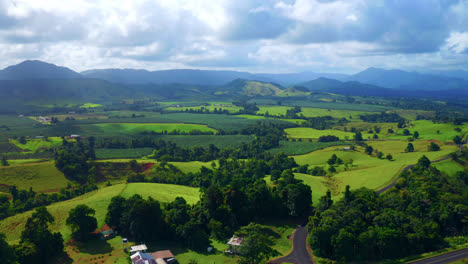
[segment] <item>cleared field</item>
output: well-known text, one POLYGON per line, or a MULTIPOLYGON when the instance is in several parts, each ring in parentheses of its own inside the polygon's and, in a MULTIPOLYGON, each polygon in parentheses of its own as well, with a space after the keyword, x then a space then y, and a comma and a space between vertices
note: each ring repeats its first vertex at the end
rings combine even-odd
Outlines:
POLYGON ((259 110, 258 109, 257 114, 265 114, 267 111, 269 115, 286 115, 287 110, 291 109, 294 107, 282 106, 267 106, 261 105, 263 106, 258 106, 259 110))
MULTIPOLYGON (((411 122, 411 126, 408 129, 412 135, 416 131, 418 131, 420 139, 431 140, 446 141, 450 141, 457 135, 461 136, 466 133, 468 133, 468 124, 457 126, 447 123, 434 123, 431 121, 421 120, 411 122), (455 128, 460 128, 461 132, 455 131, 455 128)), ((405 139, 409 136, 403 136, 403 129, 399 129, 396 135, 390 136, 390 138, 396 138, 405 139)))
POLYGON ((50 137, 46 139, 45 138, 41 139, 26 139, 26 144, 20 144, 18 140, 12 139, 9 141, 13 144, 25 151, 35 152, 39 149, 44 148, 48 148, 61 145, 63 140, 59 137, 50 137))
POLYGON ((80 108, 92 108, 101 107, 104 105, 93 103, 86 103, 82 105, 81 104, 80 108))
POLYGON ((47 163, 34 164, 19 166, 0 167, 0 183, 10 186, 15 185, 20 189, 28 189, 32 187, 34 191, 38 192, 51 191, 57 191, 61 188, 66 187, 69 181, 65 177, 62 172, 57 170, 53 162, 45 162, 47 163))
POLYGON ((99 124, 85 125, 80 127, 86 130, 90 133, 101 134, 140 134, 144 132, 152 132, 161 133, 165 131, 169 133, 173 131, 188 132, 192 131, 197 130, 204 132, 211 132, 216 133, 216 130, 205 125, 194 124, 172 123, 103 123, 99 124))
POLYGON ((359 116, 370 112, 359 111, 345 110, 324 109, 320 108, 304 108, 306 107, 302 108, 302 112, 298 114, 302 114, 307 117, 331 116, 335 118, 345 118, 352 121, 359 121, 359 116), (351 119, 349 118, 352 117, 351 119))
POLYGON ((133 149, 97 149, 95 150, 96 158, 100 159, 121 158, 138 158, 149 155, 153 152, 153 148, 137 148, 133 149))
POLYGON ((404 118, 408 120, 415 121, 417 116, 421 116, 428 117, 426 118, 432 117, 435 115, 435 111, 415 110, 397 109, 399 110, 392 110, 387 112, 391 112, 396 113, 399 115, 404 118))
POLYGON ((196 161, 192 161, 190 162, 170 162, 168 163, 172 164, 178 168, 183 172, 186 173, 191 172, 193 173, 198 171, 202 168, 200 167, 212 168, 211 166, 212 162, 215 162, 216 166, 218 165, 217 161, 204 162, 196 161))
POLYGON ((181 147, 187 148, 191 148, 195 146, 207 147, 211 144, 213 144, 220 149, 237 147, 244 143, 249 143, 254 140, 254 136, 248 135, 161 135, 160 138, 166 141, 170 141, 176 144, 181 147))
POLYGON ((464 171, 464 169, 459 163, 449 160, 445 160, 447 161, 444 161, 433 164, 433 166, 451 176, 455 175, 456 173, 460 171, 464 171))
POLYGON ((335 136, 339 137, 341 139, 345 139, 347 138, 352 139, 354 135, 354 133, 341 131, 337 130, 319 130, 311 128, 308 128, 301 127, 297 128, 289 128, 284 130, 288 134, 288 138, 316 139, 322 136, 332 135, 335 136))
POLYGON ((330 142, 321 142, 313 141, 315 142, 301 141, 280 141, 280 148, 274 148, 269 150, 270 153, 276 153, 283 152, 288 155, 301 155, 327 147, 340 145, 344 145, 346 143, 342 141, 330 142))
MULTIPOLYGON (((362 135, 364 139, 371 138, 375 132, 379 137, 379 138, 383 138, 387 136, 388 132, 388 129, 392 129, 396 132, 398 130, 397 123, 379 123, 357 122, 352 122, 347 124, 345 125, 347 126, 338 126, 333 128, 339 130, 344 131, 345 127, 346 128, 348 132, 352 130, 352 128, 361 131, 362 135), (376 127, 380 129, 379 133, 376 133, 376 127), (372 133, 367 133, 368 131, 372 131, 372 133)), ((388 135, 391 136, 391 134, 388 135)))
POLYGON ((295 178, 298 179, 303 180, 305 184, 310 186, 312 191, 312 201, 315 206, 318 202, 321 196, 325 195, 328 189, 326 185, 325 184, 326 179, 323 177, 316 176, 312 176, 307 174, 295 173, 295 178))
POLYGON ((332 147, 317 151, 304 155, 293 156, 296 161, 299 165, 309 164, 309 167, 325 165, 328 160, 334 153, 345 162, 353 159, 353 165, 346 172, 343 165, 336 167, 338 172, 326 183, 326 187, 330 189, 335 196, 339 196, 345 189, 346 185, 350 185, 352 189, 363 187, 374 189, 381 187, 388 183, 407 165, 416 164, 418 159, 424 154, 431 160, 436 160, 444 157, 457 150, 457 147, 452 145, 445 145, 441 146, 441 150, 436 152, 427 152, 427 145, 430 143, 426 141, 417 141, 413 142, 416 152, 408 153, 403 152, 408 142, 402 141, 376 141, 367 143, 385 154, 392 154, 394 161, 389 161, 385 159, 379 159, 375 157, 364 154, 362 148, 358 148, 357 151, 340 151, 338 147, 332 147))
MULTIPOLYGON (((80 204, 85 204, 96 210, 95 216, 98 222, 98 227, 102 227, 104 224, 105 215, 112 196, 121 195, 128 198, 134 194, 139 194, 145 197, 151 196, 156 200, 163 202, 173 201, 178 196, 182 196, 190 203, 195 203, 198 199, 198 189, 189 187, 166 184, 148 183, 132 183, 130 184, 120 184, 100 189, 75 198, 70 200, 53 204, 47 207, 49 211, 55 218, 55 222, 52 226, 52 230, 61 232, 66 242, 71 237, 71 231, 69 227, 64 224, 70 210, 80 204)), ((0 221, 0 232, 7 234, 7 241, 11 244, 19 243, 20 234, 23 229, 27 218, 31 215, 33 211, 29 211, 24 213, 13 216, 0 221)))

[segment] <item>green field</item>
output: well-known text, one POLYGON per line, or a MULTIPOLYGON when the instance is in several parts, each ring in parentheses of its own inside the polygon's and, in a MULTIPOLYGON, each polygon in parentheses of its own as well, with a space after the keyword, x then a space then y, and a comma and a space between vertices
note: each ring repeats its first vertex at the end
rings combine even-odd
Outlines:
POLYGON ((95 150, 96 158, 99 159, 123 158, 138 158, 149 155, 153 152, 153 148, 137 148, 133 149, 97 149, 95 150))
POLYGON ((302 114, 306 117, 312 117, 329 116, 333 116, 331 117, 342 119, 340 118, 345 118, 352 121, 359 121, 359 116, 370 112, 359 111, 345 110, 324 109, 320 108, 304 108, 306 107, 302 108, 302 112, 298 114, 302 114))
POLYGON ((32 187, 34 191, 38 192, 51 191, 57 191, 61 188, 66 187, 69 182, 61 172, 57 170, 53 162, 44 163, 13 166, 5 167, 0 167, 0 184, 10 185, 8 186, 16 185, 20 189, 28 189, 32 187))
POLYGON ((337 147, 331 147, 304 155, 293 156, 296 161, 299 165, 309 164, 309 168, 316 166, 323 166, 334 153, 345 162, 353 159, 353 165, 346 172, 343 165, 337 167, 338 172, 329 180, 324 183, 327 188, 332 190, 334 195, 340 195, 344 190, 346 185, 350 185, 352 189, 363 187, 374 189, 382 187, 388 183, 407 165, 415 164, 422 155, 426 155, 431 160, 436 160, 444 157, 457 150, 457 147, 452 145, 445 145, 441 146, 441 150, 436 152, 427 152, 427 145, 430 143, 422 140, 413 142, 416 152, 408 153, 403 152, 408 142, 402 141, 381 141, 367 142, 374 147, 385 154, 392 154, 394 161, 389 161, 385 159, 379 159, 375 157, 364 154, 362 148, 359 148, 355 151, 342 151, 337 147))
MULTIPOLYGON (((112 197, 117 195, 121 195, 128 198, 134 194, 139 194, 145 197, 150 196, 159 201, 164 202, 168 202, 172 201, 178 196, 183 196, 188 202, 192 204, 199 200, 198 189, 192 187, 153 183, 133 183, 129 184, 120 184, 108 187, 91 192, 67 201, 59 202, 46 207, 55 218, 55 222, 52 226, 52 231, 60 231, 66 241, 70 238, 71 232, 70 228, 64 224, 70 210, 80 204, 85 204, 96 210, 95 216, 98 222, 98 227, 104 226, 104 219, 107 212, 107 208, 112 197)), ((0 232, 7 234, 7 241, 11 244, 18 243, 21 232, 24 228, 25 223, 27 218, 31 215, 33 211, 29 211, 5 219, 0 222, 0 232)))
POLYGON ((435 114, 435 112, 433 111, 417 110, 397 109, 399 110, 392 110, 387 112, 392 112, 396 113, 402 117, 408 120, 415 121, 417 116, 423 116, 427 118, 433 117, 435 114))
POLYGON ((260 109, 257 112, 257 114, 261 114, 264 115, 267 111, 269 115, 277 116, 278 115, 286 115, 287 110, 291 109, 294 107, 282 106, 269 106, 262 105, 257 107, 260 109))
POLYGON ((93 103, 86 103, 82 105, 81 104, 80 108, 92 108, 101 107, 104 105, 93 103))
POLYGON ((50 137, 46 139, 45 138, 41 139, 26 139, 26 144, 20 144, 18 140, 12 139, 9 141, 12 143, 23 150, 29 152, 34 152, 42 148, 48 148, 58 146, 62 144, 62 138, 58 137, 50 137))
POLYGON ((320 138, 318 137, 324 136, 331 135, 339 137, 341 139, 353 139, 354 133, 328 129, 329 130, 319 130, 311 128, 308 128, 301 127, 297 128, 289 128, 284 130, 288 134, 288 138, 315 139, 320 138))
POLYGON ((170 141, 176 144, 181 147, 186 148, 191 148, 195 146, 200 146, 205 148, 212 144, 213 144, 220 149, 237 147, 244 143, 249 143, 254 140, 254 136, 250 135, 162 135, 157 137, 166 141, 170 141))
POLYGON ((191 172, 193 173, 197 172, 202 168, 200 167, 212 168, 212 162, 216 162, 215 163, 217 167, 217 163, 216 161, 204 162, 196 161, 192 161, 190 162, 170 162, 168 163, 172 164, 181 170, 182 172, 187 173, 191 172))
POLYGON ((325 183, 326 179, 325 177, 314 176, 306 174, 296 173, 295 174, 295 178, 301 180, 303 180, 304 184, 309 185, 312 191, 312 199, 313 205, 317 205, 318 202, 321 196, 325 195, 328 189, 325 183))
MULTIPOLYGON (((416 131, 418 131, 420 139, 444 141, 451 141, 457 135, 461 136, 468 132, 468 124, 457 126, 447 123, 433 123, 432 121, 422 120, 413 121, 408 129, 412 135, 416 131), (454 131, 457 127, 461 129, 461 132, 454 131)), ((409 136, 403 136, 403 129, 399 129, 396 134, 389 137, 394 138, 405 139, 409 136)))
POLYGON ((319 142, 315 141, 311 142, 303 140, 304 141, 289 141, 282 140, 280 143, 280 147, 267 150, 271 153, 276 153, 283 152, 288 155, 301 155, 327 147, 340 145, 344 145, 346 143, 342 141, 330 142, 319 142))
POLYGON ((175 131, 185 132, 187 133, 196 130, 204 132, 209 132, 216 133, 216 130, 205 125, 194 124, 172 123, 104 123, 102 124, 83 125, 82 128, 89 133, 98 134, 122 134, 131 135, 140 134, 144 132, 152 132, 161 133, 165 131, 168 133, 175 131))
POLYGON ((228 112, 233 113, 240 112, 238 111, 243 110, 243 107, 236 106, 229 103, 212 103, 208 105, 192 106, 193 107, 179 106, 180 107, 175 106, 167 107, 166 110, 177 111, 196 110, 205 109, 211 111, 209 112, 213 112, 215 108, 219 111, 227 110, 228 112))
POLYGON ((448 160, 440 162, 439 162, 432 165, 433 166, 449 175, 453 176, 454 175, 458 172, 460 171, 464 171, 464 168, 458 163, 454 161, 448 160))

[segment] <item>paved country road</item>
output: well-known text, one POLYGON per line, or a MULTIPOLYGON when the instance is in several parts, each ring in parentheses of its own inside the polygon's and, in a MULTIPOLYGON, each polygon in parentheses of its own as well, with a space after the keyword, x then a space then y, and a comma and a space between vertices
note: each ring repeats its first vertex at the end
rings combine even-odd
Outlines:
POLYGON ((308 233, 304 225, 296 227, 293 237, 293 251, 289 255, 273 260, 268 263, 273 264, 279 264, 285 262, 289 263, 302 264, 313 264, 311 257, 307 249, 307 239, 308 233))
POLYGON ((409 262, 412 264, 445 264, 449 263, 466 258, 468 258, 468 248, 452 252, 437 256, 413 262, 409 262))

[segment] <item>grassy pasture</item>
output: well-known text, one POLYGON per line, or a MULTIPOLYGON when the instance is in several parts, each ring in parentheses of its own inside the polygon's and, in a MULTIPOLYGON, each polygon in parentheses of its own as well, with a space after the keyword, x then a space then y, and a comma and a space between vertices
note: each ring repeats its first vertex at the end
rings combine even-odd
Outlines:
POLYGON ((236 106, 232 104, 222 103, 213 103, 211 104, 206 106, 204 105, 188 107, 186 106, 182 106, 176 107, 178 106, 173 106, 165 108, 166 110, 177 111, 195 110, 206 109, 210 111, 211 112, 213 112, 215 108, 219 111, 226 110, 231 113, 235 113, 238 112, 244 108, 242 107, 236 106))
POLYGON ((321 196, 325 195, 328 189, 325 183, 326 179, 323 177, 309 175, 307 174, 295 173, 295 178, 301 180, 303 180, 304 184, 309 185, 312 191, 312 201, 315 206, 318 202, 321 196))
POLYGON ((307 139, 311 138, 312 139, 316 139, 322 136, 331 135, 339 137, 341 139, 345 139, 347 136, 349 139, 353 139, 354 133, 341 131, 337 130, 319 130, 311 128, 299 127, 297 128, 289 128, 284 130, 288 134, 288 138, 298 138, 307 139))
POLYGON ((217 131, 205 125, 194 124, 172 123, 104 123, 102 124, 95 124, 82 126, 88 133, 101 134, 139 134, 145 132, 155 132, 160 133, 164 131, 170 132, 174 131, 189 132, 194 130, 198 130, 204 132, 211 132, 215 133, 217 131))
MULTIPOLYGON (((363 138, 365 138, 372 137, 375 132, 375 127, 381 128, 380 129, 380 133, 376 134, 380 137, 378 138, 383 138, 387 136, 388 130, 389 129, 396 131, 398 130, 397 125, 397 123, 380 123, 358 122, 352 122, 350 123, 349 123, 344 126, 338 126, 333 128, 335 129, 343 131, 344 131, 345 127, 349 132, 353 128, 354 128, 361 131, 363 138), (370 130, 374 132, 370 134, 366 131, 371 131, 370 130)), ((389 136, 391 136, 390 133, 389 136)))
POLYGON ((34 152, 42 148, 48 148, 58 146, 62 144, 62 139, 59 137, 50 137, 46 140, 45 138, 41 139, 26 139, 26 144, 20 144, 18 140, 12 139, 9 141, 12 143, 23 150, 26 151, 34 152))
POLYGON ((153 152, 152 148, 137 148, 133 149, 97 149, 95 150, 96 158, 101 159, 122 158, 139 158, 150 154, 153 152))
POLYGON ((397 109, 399 110, 392 110, 387 112, 391 112, 396 113, 399 115, 404 118, 408 120, 415 121, 417 116, 432 117, 435 115, 435 111, 415 110, 401 109, 397 109))
POLYGON ((304 108, 306 107, 302 108, 302 112, 299 114, 302 114, 307 117, 331 116, 335 118, 345 118, 349 120, 350 115, 352 117, 351 121, 359 120, 359 116, 370 112, 359 111, 347 110, 321 109, 323 108, 304 108))
POLYGON ((82 105, 81 104, 80 108, 91 108, 102 107, 103 105, 95 103, 86 103, 82 105))
POLYGON ((220 149, 237 147, 244 143, 249 143, 254 140, 254 136, 248 135, 161 135, 160 138, 166 141, 170 141, 176 144, 181 147, 187 148, 191 148, 195 146, 207 147, 211 144, 213 144, 220 149))
POLYGON ((280 148, 274 148, 269 150, 270 153, 276 153, 283 152, 288 155, 301 155, 327 147, 341 145, 346 144, 342 141, 332 142, 321 142, 313 141, 315 142, 301 141, 280 141, 280 148))
POLYGON ((6 167, 0 167, 0 183, 11 186, 12 185, 16 185, 20 189, 28 189, 32 187, 34 191, 39 192, 55 190, 56 191, 62 187, 66 187, 68 182, 69 182, 61 172, 57 170, 52 162, 48 162, 44 163, 23 165, 25 166, 17 165, 19 166, 14 165, 6 167))
MULTIPOLYGON (((412 121, 411 124, 412 124, 408 129, 412 135, 416 131, 418 131, 420 139, 430 140, 447 141, 451 141, 457 135, 461 136, 466 133, 468 133, 468 124, 457 126, 447 123, 433 123, 432 121, 424 120, 412 121), (461 132, 457 132, 453 129, 457 128, 457 127, 461 129, 461 132), (436 132, 439 131, 439 133, 436 132)), ((403 129, 399 129, 396 134, 389 137, 392 138, 405 139, 409 136, 403 136, 403 129)))
POLYGON ((462 166, 458 163, 454 161, 448 160, 440 162, 431 165, 437 168, 438 170, 442 171, 451 176, 455 175, 456 173, 460 171, 464 171, 464 167, 462 166))
POLYGON ((385 154, 392 154, 394 161, 389 161, 385 159, 379 159, 375 157, 364 154, 362 148, 358 148, 357 151, 340 151, 338 147, 331 147, 313 152, 303 155, 293 156, 296 161, 299 165, 309 164, 309 167, 319 166, 323 166, 332 155, 335 154, 344 161, 353 160, 353 166, 346 171, 343 165, 337 167, 338 172, 328 181, 325 183, 326 187, 332 189, 335 196, 344 191, 346 185, 350 185, 352 189, 363 187, 375 189, 381 187, 392 180, 405 166, 418 163, 416 162, 422 155, 426 155, 430 160, 436 160, 444 157, 457 150, 457 147, 452 145, 442 145, 440 151, 434 152, 427 152, 427 145, 430 143, 422 140, 413 142, 416 152, 408 153, 403 152, 408 142, 402 141, 378 141, 368 142, 373 148, 383 152, 385 154))
POLYGON ((198 161, 192 161, 190 162, 168 162, 171 164, 175 166, 181 170, 182 172, 186 173, 190 172, 194 173, 200 170, 202 168, 200 167, 212 168, 212 162, 216 162, 215 163, 217 167, 218 165, 217 161, 204 162, 198 161))
MULTIPOLYGON (((189 187, 165 184, 149 183, 132 183, 130 184, 120 184, 100 189, 75 198, 67 201, 58 202, 47 207, 49 211, 55 218, 55 222, 52 226, 52 231, 60 231, 64 237, 65 242, 71 237, 71 229, 64 224, 70 210, 80 204, 85 204, 96 210, 95 216, 98 222, 98 227, 102 227, 104 224, 105 215, 112 196, 121 195, 125 197, 129 197, 135 194, 139 194, 145 197, 151 196, 156 200, 163 202, 173 201, 178 196, 182 196, 186 199, 188 203, 195 203, 198 199, 198 189, 189 187)), ((26 220, 32 214, 32 210, 5 219, 0 222, 0 232, 7 234, 7 240, 11 245, 19 242, 21 232, 24 228, 26 220)))

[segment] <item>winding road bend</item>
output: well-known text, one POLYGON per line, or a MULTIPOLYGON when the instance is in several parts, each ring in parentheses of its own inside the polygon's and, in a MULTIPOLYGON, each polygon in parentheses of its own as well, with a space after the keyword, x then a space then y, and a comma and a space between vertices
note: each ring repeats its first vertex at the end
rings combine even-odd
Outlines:
POLYGON ((307 230, 304 225, 299 225, 295 230, 293 237, 293 249, 291 253, 287 256, 276 259, 267 263, 274 264, 278 264, 286 262, 288 263, 303 264, 313 264, 311 257, 307 249, 307 238, 308 234, 307 230))
POLYGON ((413 264, 445 264, 453 262, 459 260, 463 259, 468 258, 468 248, 464 248, 466 249, 463 249, 437 256, 424 259, 412 262, 409 263, 413 264))

